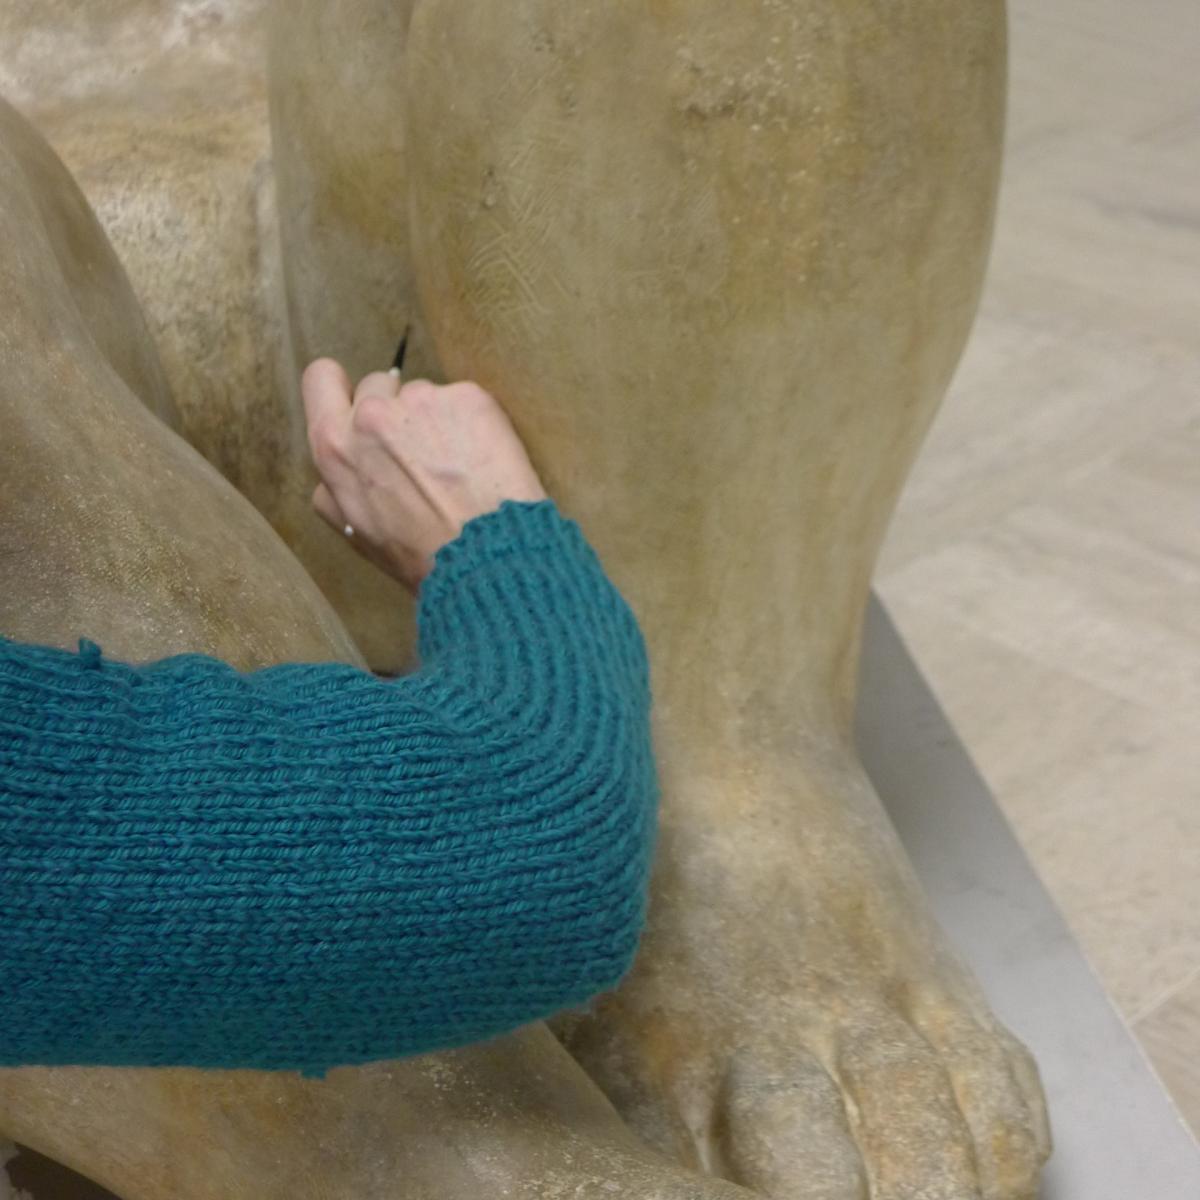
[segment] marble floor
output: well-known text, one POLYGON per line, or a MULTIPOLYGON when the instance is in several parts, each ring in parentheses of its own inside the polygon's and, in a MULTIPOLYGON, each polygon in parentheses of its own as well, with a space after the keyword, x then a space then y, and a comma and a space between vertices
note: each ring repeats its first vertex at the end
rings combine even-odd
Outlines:
POLYGON ((1194 0, 1012 0, 1009 135, 996 240, 980 316, 958 374, 901 500, 876 575, 876 588, 1098 972, 1194 1129, 1200 1132, 1200 74, 1200 8, 1194 0))

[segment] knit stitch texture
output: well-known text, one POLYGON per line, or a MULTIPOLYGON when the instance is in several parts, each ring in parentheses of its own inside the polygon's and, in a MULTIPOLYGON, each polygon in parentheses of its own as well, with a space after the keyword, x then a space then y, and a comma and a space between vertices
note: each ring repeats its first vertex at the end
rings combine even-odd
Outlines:
POLYGON ((0 1065, 178 1066, 296 1070, 319 1078, 330 1068, 462 1045, 501 1034, 615 987, 632 965, 646 914, 660 791, 651 742, 649 665, 639 625, 578 526, 550 501, 504 501, 438 550, 417 602, 419 671, 387 681, 346 663, 286 663, 244 673, 206 654, 182 654, 140 665, 114 661, 84 637, 75 652, 0 638, 0 1065))

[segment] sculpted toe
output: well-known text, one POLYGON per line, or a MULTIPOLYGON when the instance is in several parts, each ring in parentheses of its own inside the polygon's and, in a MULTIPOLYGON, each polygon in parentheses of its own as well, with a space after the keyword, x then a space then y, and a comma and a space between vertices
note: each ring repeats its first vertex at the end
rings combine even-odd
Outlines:
POLYGON ((980 999, 976 1016, 976 1006, 924 991, 911 1003, 909 1015, 916 1029, 934 1047, 949 1076, 959 1107, 972 1133, 981 1194, 985 1200, 1020 1200, 1036 1194, 1038 1172, 1050 1152, 1049 1132, 1037 1079, 1037 1069, 1025 1048, 989 1014, 980 999))
POLYGON ((813 1055, 797 1047, 791 1054, 767 1055, 748 1049, 735 1054, 716 1094, 712 1134, 716 1159, 723 1164, 723 1174, 767 1197, 802 1197, 806 1200, 867 1200, 868 1182, 862 1159, 847 1120, 840 1089, 813 1055))
POLYGON ((845 1095, 850 1123, 871 1176, 871 1200, 982 1200, 972 1134, 958 1106, 949 1075, 933 1048, 909 1025, 889 1010, 878 1009, 856 1014, 845 1026, 836 1051, 835 1068, 845 1095))

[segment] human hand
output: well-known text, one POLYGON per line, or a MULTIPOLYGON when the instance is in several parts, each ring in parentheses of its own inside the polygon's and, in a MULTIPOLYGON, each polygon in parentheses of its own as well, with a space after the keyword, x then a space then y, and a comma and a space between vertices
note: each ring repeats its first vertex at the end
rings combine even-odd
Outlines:
POLYGON ((306 367, 301 381, 310 449, 321 480, 311 498, 316 512, 340 533, 351 525, 354 548, 416 595, 439 547, 456 538, 467 520, 498 508, 504 498, 533 501, 548 497, 508 416, 492 396, 471 381, 439 386, 422 379, 401 384, 397 371, 368 373, 354 388, 342 365, 332 358, 317 358, 306 367))

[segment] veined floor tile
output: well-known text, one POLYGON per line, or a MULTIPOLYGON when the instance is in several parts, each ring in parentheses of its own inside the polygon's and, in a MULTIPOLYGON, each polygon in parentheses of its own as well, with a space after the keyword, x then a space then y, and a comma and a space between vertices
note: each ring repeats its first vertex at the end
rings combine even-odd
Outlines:
POLYGON ((1189 983, 1163 1001, 1160 1005, 1137 1022, 1135 1032, 1181 1111, 1195 1133, 1200 1137, 1200 1052, 1200 975, 1200 970, 1189 983))
POLYGON ((1061 669, 1011 649, 952 619, 891 599, 883 587, 880 591, 900 630, 1040 874, 1121 1010, 1131 1020, 1200 968, 1200 907, 1197 903, 1196 862, 1200 836, 1200 743, 1193 724, 1123 700, 1061 669))

